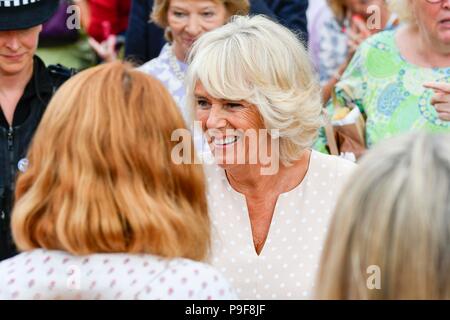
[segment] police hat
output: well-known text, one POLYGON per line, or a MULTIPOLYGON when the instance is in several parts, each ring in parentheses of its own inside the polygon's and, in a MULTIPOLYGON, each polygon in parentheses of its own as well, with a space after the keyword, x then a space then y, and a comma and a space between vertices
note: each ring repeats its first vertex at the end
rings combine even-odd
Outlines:
POLYGON ((0 0, 0 31, 14 30, 27 29, 42 24, 51 18, 59 6, 59 0, 0 0))

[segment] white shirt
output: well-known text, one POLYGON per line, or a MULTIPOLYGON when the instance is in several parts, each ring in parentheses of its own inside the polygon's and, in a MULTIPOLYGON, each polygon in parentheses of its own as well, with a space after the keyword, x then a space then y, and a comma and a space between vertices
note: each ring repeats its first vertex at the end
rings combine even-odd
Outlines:
POLYGON ((315 277, 329 222, 339 193, 355 165, 346 160, 312 151, 309 168, 304 179, 296 188, 279 196, 266 242, 259 256, 255 250, 245 196, 234 190, 230 185, 223 169, 216 166, 207 166, 206 171, 208 179, 208 202, 213 224, 213 247, 212 262, 228 279, 236 289, 239 297, 243 299, 308 299, 312 298, 315 277))
POLYGON ((199 299, 236 299, 237 297, 227 281, 213 268, 205 264, 185 259, 165 259, 150 255, 114 254, 95 254, 87 256, 73 256, 66 252, 37 249, 16 256, 0 263, 0 300, 21 299, 62 299, 66 300, 81 299, 85 300, 102 299, 118 299, 122 300, 137 299, 168 299, 172 300, 199 299))

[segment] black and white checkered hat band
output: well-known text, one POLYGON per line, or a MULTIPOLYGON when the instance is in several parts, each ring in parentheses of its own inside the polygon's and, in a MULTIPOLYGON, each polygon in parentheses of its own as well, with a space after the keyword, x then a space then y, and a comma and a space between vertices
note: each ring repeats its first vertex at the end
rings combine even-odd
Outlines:
POLYGON ((20 7, 35 3, 40 1, 42 0, 0 0, 0 7, 20 7))

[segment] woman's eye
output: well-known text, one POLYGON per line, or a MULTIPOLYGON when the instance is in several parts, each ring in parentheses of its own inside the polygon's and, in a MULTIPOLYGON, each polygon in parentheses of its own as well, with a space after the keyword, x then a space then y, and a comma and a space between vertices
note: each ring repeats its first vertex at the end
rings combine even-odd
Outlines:
POLYGON ((209 107, 209 103, 205 100, 197 100, 197 104, 200 108, 205 109, 209 107))
POLYGON ((209 18, 215 15, 214 12, 205 12, 201 14, 203 15, 203 16, 207 18, 209 18))
POLYGON ((227 108, 234 109, 243 107, 243 105, 238 103, 228 103, 226 104, 227 108))
POLYGON ((185 16, 185 13, 177 11, 174 11, 173 14, 175 17, 180 18, 185 16))

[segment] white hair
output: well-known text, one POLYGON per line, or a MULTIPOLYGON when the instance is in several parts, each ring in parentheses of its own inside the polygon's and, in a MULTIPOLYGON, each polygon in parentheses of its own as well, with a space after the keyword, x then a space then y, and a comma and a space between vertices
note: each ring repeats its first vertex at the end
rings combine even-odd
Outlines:
POLYGON ((194 91, 197 81, 201 83, 209 94, 217 99, 236 100, 244 100, 255 105, 263 118, 266 129, 279 129, 280 159, 286 165, 299 158, 302 151, 312 145, 323 122, 322 104, 319 84, 308 55, 304 47, 297 36, 287 28, 263 16, 234 16, 229 24, 204 34, 194 45, 189 58, 190 64, 187 76, 187 102, 192 112, 195 105, 194 91))

